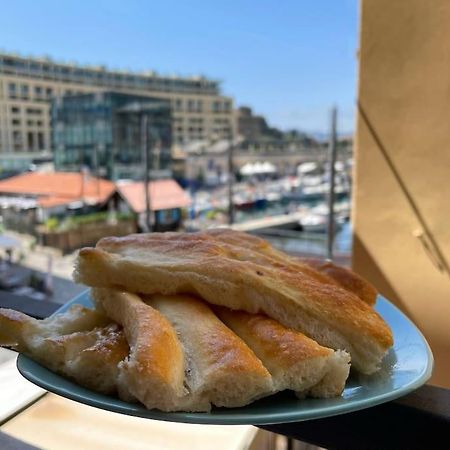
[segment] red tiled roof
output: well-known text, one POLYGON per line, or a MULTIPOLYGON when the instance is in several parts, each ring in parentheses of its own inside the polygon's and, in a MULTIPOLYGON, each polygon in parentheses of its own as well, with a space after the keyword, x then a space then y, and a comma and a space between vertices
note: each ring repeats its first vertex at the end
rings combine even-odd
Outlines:
POLYGON ((113 183, 107 180, 90 176, 84 175, 80 173, 62 172, 46 173, 33 172, 31 173, 26 173, 0 181, 0 193, 5 194, 13 194, 20 195, 35 196, 40 206, 44 208, 67 204, 77 201, 82 201, 94 204, 105 202, 115 191, 115 187, 113 183))
MULTIPOLYGON (((151 210, 155 211, 159 210, 186 207, 191 204, 190 196, 173 180, 168 179, 166 180, 157 180, 149 183, 148 190, 150 197, 150 204, 151 210)), ((131 182, 133 183, 119 184, 117 186, 118 191, 135 213, 141 213, 145 211, 145 199, 144 182, 131 182)))

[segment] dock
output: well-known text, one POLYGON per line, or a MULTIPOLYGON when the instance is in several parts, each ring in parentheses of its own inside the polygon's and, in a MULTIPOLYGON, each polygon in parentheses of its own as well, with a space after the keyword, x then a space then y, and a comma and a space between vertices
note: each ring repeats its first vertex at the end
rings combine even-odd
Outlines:
POLYGON ((242 223, 236 223, 230 226, 234 230, 248 232, 255 232, 261 229, 274 228, 282 228, 286 230, 293 230, 299 228, 299 222, 305 213, 297 212, 299 213, 294 213, 282 215, 266 217, 258 219, 249 220, 242 223))

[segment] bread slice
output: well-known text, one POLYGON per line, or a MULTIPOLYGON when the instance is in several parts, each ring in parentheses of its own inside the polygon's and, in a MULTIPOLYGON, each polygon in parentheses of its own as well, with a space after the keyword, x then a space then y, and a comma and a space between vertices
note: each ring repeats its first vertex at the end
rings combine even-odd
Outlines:
POLYGON ((163 411, 203 411, 208 409, 208 404, 189 404, 188 391, 184 384, 184 377, 185 367, 183 350, 175 331, 168 320, 158 311, 145 303, 136 295, 112 289, 93 289, 91 294, 97 304, 101 305, 109 318, 122 325, 130 348, 129 358, 119 364, 119 386, 122 393, 128 391, 149 409, 156 408, 163 411))
POLYGON ((222 321, 248 344, 269 371, 272 376, 275 391, 281 391, 288 389, 295 391, 298 396, 311 395, 317 397, 332 397, 341 395, 350 370, 350 355, 344 351, 335 351, 320 345, 300 332, 285 327, 269 317, 259 314, 250 314, 243 311, 235 311, 221 307, 215 307, 214 310, 222 321))
POLYGON ((134 293, 171 295, 181 293, 193 294, 213 304, 254 313, 262 312, 286 326, 302 332, 324 346, 348 351, 351 355, 353 367, 369 375, 377 370, 382 359, 393 342, 391 330, 379 315, 366 303, 354 294, 338 286, 322 281, 323 275, 286 255, 285 259, 268 254, 263 249, 271 246, 263 240, 241 233, 228 230, 229 235, 233 233, 233 241, 222 239, 224 232, 174 233, 159 233, 132 235, 120 238, 105 238, 99 241, 96 248, 85 248, 80 251, 74 275, 76 281, 92 286, 120 288, 134 293), (251 246, 247 245, 250 238, 255 243, 251 246))
POLYGON ((71 308, 63 313, 53 315, 43 320, 37 320, 16 310, 0 308, 0 328, 2 336, 0 341, 0 345, 13 345, 31 348, 35 345, 39 345, 41 340, 48 337, 57 337, 70 334, 76 332, 89 331, 97 327, 103 327, 107 325, 111 322, 106 316, 93 309, 87 308, 80 305, 73 305, 71 308))
POLYGON ((330 261, 313 258, 301 258, 300 261, 312 267, 321 273, 326 275, 338 285, 353 293, 366 303, 372 306, 375 305, 378 293, 373 285, 353 271, 347 268, 336 265, 330 261))
POLYGON ((77 328, 82 329, 91 323, 105 322, 105 318, 99 320, 98 313, 82 307, 75 307, 66 313, 54 316, 50 319, 40 321, 14 310, 0 309, 0 328, 4 334, 7 345, 15 345, 18 350, 52 371, 75 380, 79 384, 101 393, 110 394, 117 393, 118 369, 118 363, 128 355, 128 345, 120 328, 115 324, 97 327, 92 330, 72 331, 77 328), (68 330, 69 334, 61 334, 68 330))
POLYGON ((355 294, 362 300, 368 304, 374 306, 378 292, 373 285, 351 270, 337 265, 330 261, 316 258, 300 258, 288 255, 274 248, 262 239, 252 235, 245 234, 227 229, 221 228, 209 230, 205 233, 221 241, 237 246, 242 246, 262 255, 266 256, 285 264, 288 258, 293 266, 298 265, 299 269, 321 283, 339 286, 355 294))
POLYGON ((156 309, 169 320, 176 331, 184 350, 186 365, 186 382, 191 396, 201 403, 205 401, 220 407, 236 407, 243 406, 257 399, 273 392, 273 387, 271 375, 249 347, 235 334, 221 322, 206 303, 194 297, 185 295, 171 296, 155 295, 145 301, 156 309))

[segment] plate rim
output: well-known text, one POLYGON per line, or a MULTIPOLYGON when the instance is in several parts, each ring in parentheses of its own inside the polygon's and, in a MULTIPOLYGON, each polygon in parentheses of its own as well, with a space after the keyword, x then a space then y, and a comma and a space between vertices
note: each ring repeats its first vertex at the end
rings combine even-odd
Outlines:
MULTIPOLYGON (((423 385, 431 377, 434 365, 434 358, 430 346, 420 330, 400 309, 380 294, 376 301, 384 302, 396 312, 412 329, 420 339, 426 351, 427 358, 425 366, 421 373, 407 384, 399 387, 392 391, 384 392, 373 397, 359 399, 326 407, 322 406, 312 410, 299 410, 296 415, 295 411, 259 413, 254 412, 240 413, 241 408, 220 408, 231 413, 224 415, 214 415, 214 413, 170 412, 164 412, 156 410, 150 410, 139 404, 127 403, 117 398, 98 393, 78 385, 73 381, 51 371, 25 355, 19 354, 16 364, 21 375, 31 382, 48 391, 77 402, 93 407, 122 414, 149 419, 182 423, 218 425, 267 425, 283 423, 291 423, 329 417, 354 412, 394 400, 411 392, 423 385), (105 400, 91 398, 77 391, 69 391, 50 382, 46 382, 43 378, 35 373, 28 366, 38 365, 41 373, 48 372, 54 376, 81 389, 103 396, 105 400), (111 399, 112 403, 108 403, 107 399, 111 399)), ((89 288, 56 310, 52 315, 65 311, 69 307, 89 295, 89 288)))

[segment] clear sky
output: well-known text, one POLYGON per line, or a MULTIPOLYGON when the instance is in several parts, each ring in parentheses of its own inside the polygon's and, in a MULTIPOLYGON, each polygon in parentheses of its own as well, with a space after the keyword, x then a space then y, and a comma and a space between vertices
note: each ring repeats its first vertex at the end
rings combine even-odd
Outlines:
POLYGON ((335 103, 339 108, 339 128, 342 133, 353 130, 354 106, 356 91, 356 63, 358 16, 357 0, 87 0, 15 0, 2 2, 0 20, 0 49, 37 56, 48 55, 57 60, 74 61, 84 64, 104 64, 110 67, 136 70, 151 69, 164 74, 176 73, 183 75, 202 74, 222 81, 223 92, 234 97, 236 105, 249 105, 257 112, 265 115, 270 124, 286 129, 295 128, 311 132, 324 132, 327 128, 329 108, 335 103))

